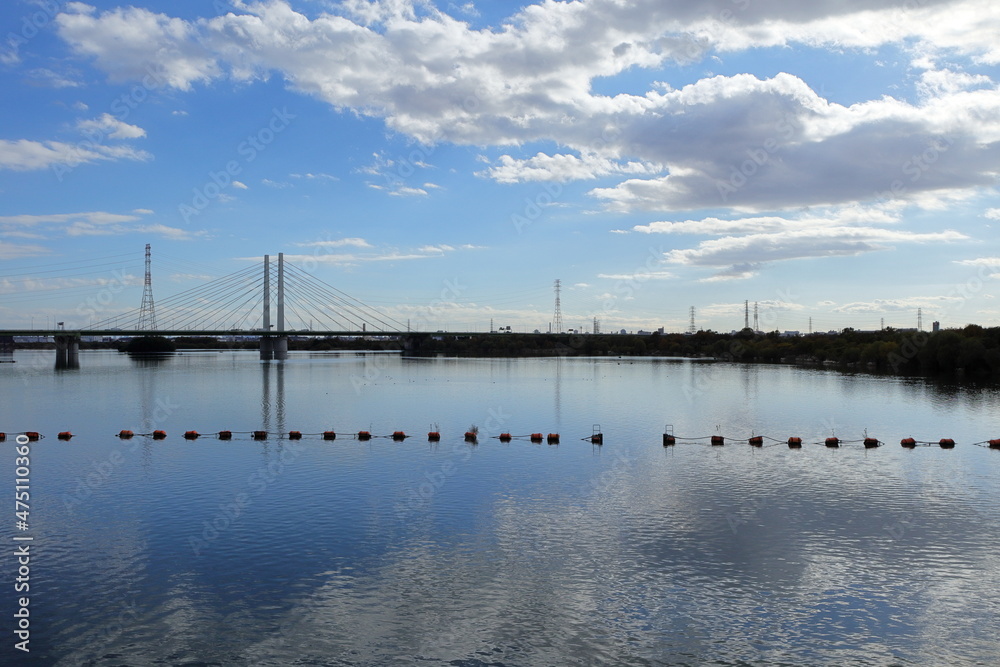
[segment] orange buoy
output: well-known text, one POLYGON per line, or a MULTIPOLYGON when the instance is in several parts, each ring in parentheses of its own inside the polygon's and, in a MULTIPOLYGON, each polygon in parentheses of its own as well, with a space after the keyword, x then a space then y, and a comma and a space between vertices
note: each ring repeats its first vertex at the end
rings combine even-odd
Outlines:
POLYGON ((992 439, 988 441, 988 447, 992 449, 1000 449, 1000 439, 992 439))
POLYGON ((907 437, 909 438, 904 438, 900 440, 900 445, 905 448, 916 448, 916 443, 913 437, 907 437))
POLYGON ((395 441, 400 441, 405 440, 406 436, 403 431, 394 431, 391 438, 395 441))
POLYGON ((801 448, 802 444, 801 438, 793 436, 788 438, 787 443, 789 448, 801 448))
POLYGON ((371 435, 370 432, 366 431, 359 431, 357 434, 357 439, 360 440, 364 440, 366 441, 371 439, 371 435))
POLYGON ((252 431, 252 438, 255 440, 266 440, 268 437, 268 433, 265 431, 252 431))
POLYGON ((473 442, 477 441, 477 432, 471 431, 467 431, 464 435, 465 441, 473 442))
POLYGON ((291 440, 298 440, 302 438, 302 433, 298 431, 290 431, 288 434, 288 438, 291 440))
POLYGON ((663 439, 663 446, 672 446, 676 444, 676 439, 673 435, 664 433, 662 437, 663 439))
POLYGON ((724 446, 724 436, 715 435, 711 437, 711 445, 716 446, 724 446))
POLYGON ((72 432, 67 431, 65 432, 59 432, 57 436, 59 440, 70 440, 73 436, 72 432))
POLYGON ((500 441, 504 442, 508 442, 512 440, 512 437, 510 433, 502 433, 498 436, 500 441))
POLYGON ((129 430, 124 430, 124 429, 119 432, 118 437, 121 439, 131 439, 134 435, 133 431, 129 430))
POLYGON ((878 439, 869 437, 865 437, 863 443, 865 448, 874 448, 878 447, 880 443, 879 443, 878 439))
POLYGON ((0 442, 5 441, 6 439, 6 433, 4 432, 0 432, 0 442))
POLYGON ((167 435, 165 431, 161 430, 154 430, 151 437, 155 440, 165 439, 167 435))
POLYGON ((559 434, 555 433, 549 433, 547 436, 547 444, 559 444, 559 434))
POLYGON ((540 433, 531 433, 530 438, 531 442, 541 442, 543 439, 543 435, 540 433))
POLYGON ((748 441, 751 446, 759 447, 763 447, 763 436, 752 436, 748 441))
POLYGON ((955 440, 948 438, 942 438, 939 442, 939 447, 946 449, 954 448, 955 444, 955 440))
POLYGON ((323 434, 323 439, 326 440, 335 440, 336 438, 336 433, 333 431, 324 431, 323 434))
POLYGON ((28 439, 30 441, 38 441, 41 437, 38 432, 25 432, 24 434, 28 439))
POLYGON ((840 442, 838 438, 834 437, 830 437, 825 439, 825 446, 832 448, 836 448, 840 446, 840 442))
POLYGON ((431 441, 439 441, 441 436, 440 437, 440 432, 436 431, 430 431, 432 432, 428 432, 428 440, 431 441))
POLYGON ((592 444, 603 444, 603 433, 596 433, 591 436, 590 440, 592 444))
POLYGON ((218 433, 218 439, 223 440, 232 440, 232 432, 228 430, 224 430, 219 432, 218 433))
POLYGON ((200 434, 196 431, 187 431, 183 434, 184 439, 193 440, 198 438, 200 434))

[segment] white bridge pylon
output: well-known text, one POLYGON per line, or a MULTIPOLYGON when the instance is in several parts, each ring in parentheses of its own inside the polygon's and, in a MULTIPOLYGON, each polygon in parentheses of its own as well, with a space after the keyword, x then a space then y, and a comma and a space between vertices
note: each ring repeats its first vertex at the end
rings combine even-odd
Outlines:
MULTIPOLYGON (((368 334, 407 332, 407 325, 306 272, 285 259, 280 252, 275 263, 270 255, 263 256, 263 272, 256 263, 243 269, 166 298, 158 298, 156 306, 156 330, 175 332, 192 331, 239 335, 259 335, 272 338, 306 330, 314 335, 326 332, 368 334), (272 313, 272 301, 276 301, 276 313, 272 313)), ((141 312, 135 309, 93 324, 88 328, 96 330, 138 331, 141 312)))

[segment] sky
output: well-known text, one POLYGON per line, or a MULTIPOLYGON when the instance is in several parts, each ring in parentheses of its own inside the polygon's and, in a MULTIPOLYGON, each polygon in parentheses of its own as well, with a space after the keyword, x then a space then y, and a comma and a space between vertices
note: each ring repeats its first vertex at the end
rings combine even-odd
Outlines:
POLYGON ((83 326, 140 307, 145 244, 151 244, 153 293, 158 302, 276 255, 415 329, 548 331, 554 321, 557 278, 563 328, 685 331, 694 327, 725 332, 744 327, 746 303, 762 330, 878 329, 929 326, 1000 325, 1000 199, 997 194, 1000 147, 1000 7, 992 0, 707 0, 595 0, 526 4, 397 0, 93 3, 19 0, 0 8, 0 327, 83 326))

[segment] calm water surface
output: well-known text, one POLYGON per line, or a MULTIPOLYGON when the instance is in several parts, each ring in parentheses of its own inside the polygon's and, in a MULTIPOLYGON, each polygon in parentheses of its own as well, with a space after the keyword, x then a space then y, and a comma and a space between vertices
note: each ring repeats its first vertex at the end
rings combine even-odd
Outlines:
MULTIPOLYGON (((112 352, 82 352, 80 370, 54 372, 52 352, 24 352, 0 367, 0 431, 39 431, 48 437, 31 446, 31 523, 27 534, 15 530, 13 515, 0 520, 4 572, 2 661, 50 665, 887 665, 998 664, 1000 597, 1000 453, 971 444, 1000 436, 1000 391, 993 387, 776 367, 649 359, 428 360, 385 354, 295 354, 286 362, 260 362, 252 352, 188 352, 158 363, 139 362, 112 352), (13 650, 14 533, 32 535, 30 657, 13 650), (660 437, 668 423, 678 436, 742 438, 714 448, 702 441, 663 448, 660 437), (831 435, 858 441, 866 432, 889 443, 871 451, 854 442, 834 451, 816 443, 831 435), (498 433, 560 433, 559 446, 496 440, 498 433), (898 447, 907 435, 921 440, 956 439, 956 449, 898 447), (166 440, 118 440, 120 429, 168 432, 166 440), (399 429, 412 436, 401 443, 381 436, 363 443, 350 436, 361 429, 384 437, 399 429), (758 450, 744 440, 754 433, 776 439, 758 450), (803 450, 790 450, 782 443, 791 434, 804 438, 803 450), (594 424, 604 432, 603 448, 588 442, 594 424), (229 443, 211 436, 223 428, 238 432, 229 443), (471 425, 479 426, 478 445, 463 441, 471 425), (252 441, 247 431, 269 430, 267 441, 252 441), (188 429, 211 435, 192 441, 180 437, 188 429), (292 429, 306 434, 300 442, 278 436, 292 429), (54 438, 63 429, 77 434, 68 444, 54 438), (431 429, 442 432, 440 444, 426 442, 431 429), (336 430, 332 443, 314 434, 336 430)), ((15 453, 8 435, 0 491, 13 494, 15 453)))

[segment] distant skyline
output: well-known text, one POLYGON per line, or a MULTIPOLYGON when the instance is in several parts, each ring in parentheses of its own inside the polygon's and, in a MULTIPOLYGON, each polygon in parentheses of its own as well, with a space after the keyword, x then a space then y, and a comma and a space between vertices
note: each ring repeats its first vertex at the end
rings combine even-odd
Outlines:
POLYGON ((563 327, 590 330, 595 316, 603 330, 687 330, 691 305, 699 328, 727 331, 743 327, 745 300, 757 305, 762 330, 866 329, 915 327, 920 308, 924 326, 1000 325, 1000 196, 1000 8, 991 0, 791 2, 642 0, 533 3, 346 0, 116 4, 21 0, 0 6, 0 115, 0 329, 65 321, 80 325, 140 306, 145 243, 153 244, 154 296, 164 298, 280 253, 328 283, 398 319, 420 321, 426 329, 547 329, 554 315, 553 282, 560 278, 563 327))

